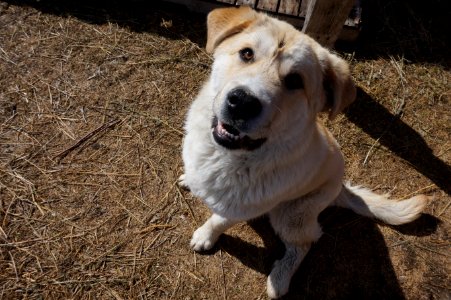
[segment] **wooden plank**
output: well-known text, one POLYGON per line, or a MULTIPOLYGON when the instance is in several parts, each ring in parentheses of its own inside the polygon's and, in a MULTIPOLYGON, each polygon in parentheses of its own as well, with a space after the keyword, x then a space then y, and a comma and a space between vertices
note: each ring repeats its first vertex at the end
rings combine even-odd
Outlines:
POLYGON ((185 6, 186 7, 190 10, 207 14, 207 13, 216 8, 224 7, 224 4, 221 3, 217 1, 210 1, 190 0, 166 0, 164 1, 169 2, 185 6))
MULTIPOLYGON (((284 14, 296 16, 298 15, 299 8, 300 6, 301 0, 281 0, 278 12, 284 14)), ((302 1, 305 2, 306 0, 302 1)))
POLYGON ((238 0, 236 3, 236 5, 241 5, 239 6, 243 5, 252 6, 250 7, 255 8, 256 2, 256 0, 238 0))
MULTIPOLYGON (((186 6, 189 10, 206 14, 215 8, 224 7, 225 5, 220 2, 212 0, 163 0, 165 1, 186 6)), ((306 11, 307 5, 309 0, 302 0, 301 3, 300 13, 299 16, 289 15, 279 15, 278 18, 282 20, 286 21, 290 23, 294 26, 298 28, 303 28, 304 20, 302 13, 304 5, 305 7, 304 11, 306 11)), ((354 27, 350 27, 341 25, 342 30, 339 34, 339 40, 352 41, 358 37, 359 33, 354 24, 354 27)), ((238 0, 237 2, 250 2, 255 6, 256 0, 238 0)), ((359 11, 357 22, 357 24, 360 24, 360 15, 361 11, 359 11)))
POLYGON ((302 3, 301 4, 299 12, 299 16, 305 19, 305 18, 307 14, 307 9, 309 1, 310 0, 304 0, 300 2, 302 3))
POLYGON ((332 47, 339 35, 355 1, 356 0, 309 0, 307 8, 307 13, 304 25, 302 31, 314 38, 321 44, 326 47, 332 47))
POLYGON ((279 1, 277 0, 260 0, 259 2, 258 0, 257 8, 259 9, 268 11, 273 12, 277 12, 277 6, 279 1))
POLYGON ((235 4, 236 0, 216 0, 216 1, 225 3, 234 4, 235 4))

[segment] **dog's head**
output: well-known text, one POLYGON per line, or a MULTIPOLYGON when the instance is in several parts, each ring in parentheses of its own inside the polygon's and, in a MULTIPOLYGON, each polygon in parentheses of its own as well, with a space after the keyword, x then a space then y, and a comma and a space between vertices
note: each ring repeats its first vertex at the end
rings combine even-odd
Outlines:
POLYGON ((207 52, 214 53, 214 60, 210 82, 216 94, 213 105, 213 137, 218 144, 229 149, 255 150, 267 141, 278 142, 282 139, 301 138, 304 130, 315 122, 317 114, 322 111, 327 111, 332 119, 355 99, 355 88, 350 75, 347 63, 321 46, 316 42, 287 23, 275 19, 246 7, 216 9, 208 15, 208 25, 207 52))

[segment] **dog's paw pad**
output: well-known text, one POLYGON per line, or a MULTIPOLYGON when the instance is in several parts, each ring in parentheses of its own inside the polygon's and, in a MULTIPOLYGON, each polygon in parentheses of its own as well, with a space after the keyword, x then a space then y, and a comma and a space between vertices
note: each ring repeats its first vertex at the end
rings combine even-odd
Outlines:
POLYGON ((212 230, 204 229, 202 226, 195 231, 191 240, 190 243, 191 248, 195 251, 198 252, 209 250, 213 247, 217 239, 211 231, 212 230))

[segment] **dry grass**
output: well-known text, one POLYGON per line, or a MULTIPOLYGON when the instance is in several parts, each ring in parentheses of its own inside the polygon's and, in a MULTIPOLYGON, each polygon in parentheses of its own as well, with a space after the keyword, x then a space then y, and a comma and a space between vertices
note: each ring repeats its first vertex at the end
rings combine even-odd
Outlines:
MULTIPOLYGON (((193 15, 164 4, 152 9, 139 2, 114 1, 107 4, 41 2, 0 3, 0 271, 0 299, 265 299, 265 278, 274 259, 284 250, 265 219, 234 227, 221 239, 217 248, 208 255, 196 255, 187 247, 191 233, 208 215, 207 208, 175 184, 181 172, 180 146, 185 112, 209 71, 211 59, 204 51, 204 16, 193 15)), ((367 299, 450 299, 450 166, 450 87, 449 56, 440 56, 441 41, 435 43, 422 24, 416 41, 406 35, 402 41, 376 40, 377 49, 370 48, 367 33, 354 51, 346 54, 352 65, 354 77, 359 86, 359 98, 346 115, 329 124, 341 144, 347 159, 347 178, 401 198, 420 192, 435 196, 422 219, 409 226, 387 227, 342 210, 329 209, 320 217, 326 234, 312 250, 294 278, 288 299, 348 299, 352 296, 367 299), (437 56, 409 47, 427 41, 437 56)), ((408 30, 414 30, 416 22, 409 22, 408 30)))

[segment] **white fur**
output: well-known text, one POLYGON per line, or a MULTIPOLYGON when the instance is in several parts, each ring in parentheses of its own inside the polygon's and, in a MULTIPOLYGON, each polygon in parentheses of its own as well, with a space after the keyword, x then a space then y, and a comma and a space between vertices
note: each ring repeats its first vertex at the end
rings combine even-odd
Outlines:
POLYGON ((353 186, 349 183, 346 183, 345 186, 339 196, 335 201, 335 205, 348 208, 359 214, 367 217, 376 218, 381 220, 388 224, 394 225, 398 225, 410 222, 416 219, 422 212, 429 198, 423 195, 419 195, 399 201, 388 199, 389 195, 387 194, 383 195, 377 194, 364 187, 358 186, 353 186))
POLYGON ((414 197, 404 201, 396 202, 359 187, 343 187, 344 161, 338 145, 331 135, 317 120, 317 113, 327 109, 323 81, 326 76, 331 77, 334 103, 329 107, 331 118, 347 103, 353 100, 355 93, 346 63, 286 23, 243 9, 233 11, 214 11, 209 18, 209 45, 213 45, 215 60, 210 77, 189 109, 185 125, 186 135, 183 142, 183 157, 185 172, 180 179, 180 183, 188 187, 194 195, 202 199, 214 213, 193 235, 190 246, 196 251, 208 250, 213 247, 220 234, 234 224, 267 214, 274 229, 285 244, 287 250, 284 257, 275 263, 266 283, 269 297, 276 298, 286 294, 291 278, 312 244, 323 234, 316 217, 327 207, 334 204, 350 208, 363 215, 378 218, 391 224, 401 224, 417 218, 425 204, 425 197, 414 197), (246 87, 261 100, 263 107, 262 113, 248 125, 245 134, 252 138, 267 138, 266 142, 255 151, 229 150, 217 144, 212 137, 212 117, 222 118, 222 109, 227 93, 238 85, 246 87), (252 21, 242 31, 225 39, 221 32, 221 26, 228 27, 236 26, 225 19, 234 17, 235 12, 252 21), (283 78, 290 72, 301 73, 304 81, 304 89, 288 91, 283 87, 283 78), (252 47, 255 53, 255 61, 248 63, 241 62, 237 52, 244 47, 252 47), (285 44, 280 47, 281 39, 285 44))

